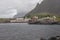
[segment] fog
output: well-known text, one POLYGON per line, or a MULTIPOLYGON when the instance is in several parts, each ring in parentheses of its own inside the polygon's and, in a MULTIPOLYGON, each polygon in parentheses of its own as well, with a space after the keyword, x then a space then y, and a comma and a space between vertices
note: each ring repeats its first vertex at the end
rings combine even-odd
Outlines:
POLYGON ((0 18, 11 18, 18 14, 21 16, 25 15, 26 13, 30 11, 35 7, 38 2, 41 3, 42 0, 0 0, 0 18))

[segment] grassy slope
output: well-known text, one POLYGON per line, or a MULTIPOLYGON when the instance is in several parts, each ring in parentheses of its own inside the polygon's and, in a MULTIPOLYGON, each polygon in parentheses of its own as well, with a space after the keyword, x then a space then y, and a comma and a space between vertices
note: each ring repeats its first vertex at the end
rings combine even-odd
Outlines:
POLYGON ((38 16, 40 18, 47 17, 51 17, 56 16, 58 18, 56 18, 59 22, 60 20, 60 16, 57 15, 52 13, 53 14, 47 13, 34 13, 36 14, 31 14, 24 17, 30 18, 34 16, 38 16))

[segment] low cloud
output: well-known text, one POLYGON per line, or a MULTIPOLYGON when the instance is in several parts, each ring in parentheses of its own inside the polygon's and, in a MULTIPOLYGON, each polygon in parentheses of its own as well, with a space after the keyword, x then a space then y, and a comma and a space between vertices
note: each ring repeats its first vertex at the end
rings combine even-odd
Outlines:
MULTIPOLYGON (((23 14, 19 16, 21 16, 25 14, 21 12, 26 12, 26 13, 31 10, 37 5, 35 4, 39 2, 39 0, 0 0, 0 19, 1 17, 4 18, 8 18, 6 17, 11 18, 18 13, 23 14)), ((40 1, 41 3, 41 0, 40 1)))

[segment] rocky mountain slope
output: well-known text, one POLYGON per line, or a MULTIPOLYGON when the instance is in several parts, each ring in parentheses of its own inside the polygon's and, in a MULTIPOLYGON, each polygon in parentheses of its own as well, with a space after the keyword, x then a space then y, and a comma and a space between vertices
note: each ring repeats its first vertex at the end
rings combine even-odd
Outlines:
POLYGON ((60 15, 60 0, 43 0, 43 2, 41 4, 37 3, 36 7, 31 11, 30 12, 26 14, 26 16, 32 14, 43 13, 47 13, 60 15))

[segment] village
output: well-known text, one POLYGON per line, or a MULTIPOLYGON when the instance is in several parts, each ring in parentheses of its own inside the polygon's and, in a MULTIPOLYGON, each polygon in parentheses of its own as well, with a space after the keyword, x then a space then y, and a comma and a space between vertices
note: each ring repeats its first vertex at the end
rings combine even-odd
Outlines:
POLYGON ((17 18, 13 20, 10 20, 10 23, 23 23, 36 24, 57 24, 59 22, 56 20, 56 16, 50 17, 39 18, 38 16, 34 16, 31 18, 17 18))
POLYGON ((34 16, 30 18, 24 17, 26 18, 20 17, 22 18, 18 17, 20 18, 7 18, 3 19, 5 18, 1 19, 3 18, 0 19, 0 23, 22 23, 35 24, 58 24, 59 23, 60 25, 60 23, 57 19, 56 21, 57 17, 55 16, 49 17, 49 16, 41 18, 38 17, 38 16, 34 16))

